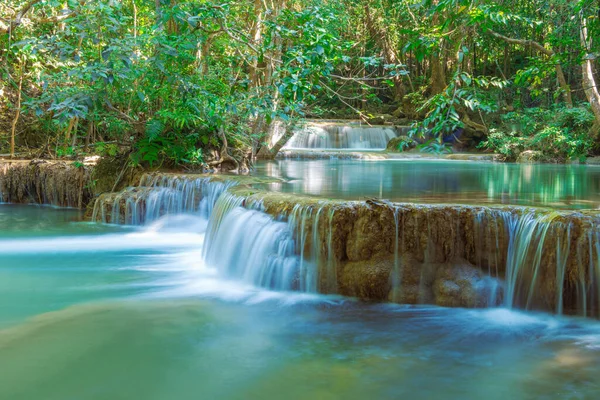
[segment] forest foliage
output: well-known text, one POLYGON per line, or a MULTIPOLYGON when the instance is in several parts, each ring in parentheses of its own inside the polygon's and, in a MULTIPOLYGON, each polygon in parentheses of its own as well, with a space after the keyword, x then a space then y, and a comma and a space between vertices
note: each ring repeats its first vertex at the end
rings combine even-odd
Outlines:
POLYGON ((462 0, 254 0, 250 1, 158 0, 10 0, 0 5, 0 130, 0 153, 32 150, 37 156, 62 157, 96 154, 115 155, 126 151, 134 164, 229 164, 237 168, 247 167, 254 155, 274 156, 295 126, 307 117, 354 117, 368 121, 376 114, 393 113, 400 122, 414 124, 414 134, 425 134, 440 147, 459 132, 466 132, 483 145, 512 159, 525 149, 549 149, 551 159, 573 159, 597 150, 600 127, 600 100, 596 59, 600 54, 600 8, 595 0, 506 1, 462 0), (272 138, 276 122, 287 126, 282 138, 272 138))

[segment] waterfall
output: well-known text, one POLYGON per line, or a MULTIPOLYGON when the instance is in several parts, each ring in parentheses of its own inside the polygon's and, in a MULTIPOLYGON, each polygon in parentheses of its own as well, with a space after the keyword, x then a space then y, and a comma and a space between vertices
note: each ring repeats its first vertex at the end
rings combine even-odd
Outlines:
POLYGON ((492 209, 484 207, 460 207, 453 216, 448 206, 438 215, 436 207, 413 209, 402 205, 386 204, 389 209, 388 217, 393 223, 393 241, 390 250, 394 257, 390 265, 390 300, 396 302, 431 303, 429 286, 434 288, 434 302, 440 304, 439 296, 455 291, 455 295, 477 294, 479 306, 499 306, 531 310, 541 310, 589 316, 599 315, 600 310, 600 242, 597 217, 573 212, 557 212, 529 209, 492 209), (462 265, 469 265, 477 271, 466 269, 462 265), (409 261, 406 266, 403 262, 407 256, 409 261))
POLYGON ((221 182, 209 177, 189 177, 173 175, 144 175, 140 182, 140 186, 128 188, 121 192, 104 194, 99 197, 94 206, 92 220, 97 222, 117 224, 140 225, 154 221, 166 214, 174 214, 191 213, 198 214, 208 219, 219 196, 229 187, 236 185, 235 181, 229 180, 221 182))
POLYGON ((336 257, 334 257, 333 240, 333 224, 335 209, 323 205, 319 206, 296 204, 289 215, 289 224, 298 242, 297 251, 300 256, 300 272, 307 286, 305 290, 313 292, 326 293, 337 293, 338 289, 336 257))
POLYGON ((218 267, 223 275, 262 287, 283 290, 294 290, 311 293, 337 293, 337 264, 334 254, 334 245, 332 239, 334 210, 323 206, 295 205, 287 217, 275 218, 264 212, 263 204, 259 201, 247 201, 243 198, 225 192, 217 202, 209 222, 203 252, 203 257, 209 265, 218 267), (320 224, 324 224, 323 229, 319 229, 320 224))
POLYGON ((399 233, 400 225, 399 221, 400 211, 399 207, 393 207, 393 215, 395 228, 394 245, 394 264, 391 276, 392 293, 391 300, 394 302, 398 303, 400 299, 400 294, 402 278, 402 271, 400 263, 400 259, 399 246, 400 238, 399 233))
MULTIPOLYGON (((505 219, 509 235, 509 241, 507 251, 505 305, 512 308, 520 291, 525 297, 525 307, 530 309, 540 271, 540 266, 546 237, 552 221, 558 214, 543 215, 538 216, 533 213, 529 213, 515 217, 511 214, 505 213, 501 216, 505 219)), ((562 280, 559 285, 562 289, 562 280)))
POLYGON ((284 150, 305 149, 343 149, 366 150, 384 150, 390 140, 398 136, 397 130, 391 127, 381 126, 364 126, 328 124, 309 124, 308 126, 295 132, 292 137, 283 148, 284 150))
POLYGON ((506 260, 506 290, 504 304, 508 307, 516 307, 528 309, 550 309, 561 315, 565 310, 565 304, 569 307, 569 314, 574 312, 583 316, 597 315, 600 310, 599 286, 600 278, 600 253, 597 221, 593 219, 573 220, 565 219, 563 214, 557 212, 541 213, 531 211, 520 215, 503 213, 508 237, 506 260))
POLYGON ((226 193, 218 200, 208 226, 203 254, 204 259, 208 265, 216 267, 223 276, 234 279, 259 287, 280 290, 296 290, 308 292, 314 292, 312 285, 307 282, 307 276, 300 271, 301 262, 295 252, 295 243, 290 227, 286 222, 278 221, 271 216, 257 209, 247 209, 241 206, 243 199, 226 193))
POLYGON ((222 181, 211 177, 168 175, 145 175, 140 186, 101 196, 94 207, 94 221, 143 225, 165 214, 194 213, 208 221, 202 255, 207 264, 217 269, 222 276, 256 286, 278 290, 294 290, 311 293, 337 293, 374 300, 388 300, 399 303, 470 307, 490 307, 497 306, 593 316, 600 313, 600 254, 599 217, 593 212, 550 211, 541 209, 480 207, 475 206, 397 204, 373 199, 365 202, 347 202, 313 199, 265 192, 242 185, 234 187, 239 180, 222 181))

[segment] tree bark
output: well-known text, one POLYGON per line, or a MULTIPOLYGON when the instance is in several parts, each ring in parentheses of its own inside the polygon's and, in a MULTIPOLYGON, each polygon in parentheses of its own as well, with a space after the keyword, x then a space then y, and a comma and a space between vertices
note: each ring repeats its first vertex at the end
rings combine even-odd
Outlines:
POLYGON ((14 159, 15 145, 16 128, 20 116, 21 108, 22 87, 23 77, 22 73, 19 80, 17 100, 15 116, 13 120, 11 129, 10 150, 10 157, 14 159))
MULTIPOLYGON (((273 84, 273 80, 277 67, 281 62, 283 45, 281 37, 274 31, 272 38, 273 48, 273 53, 268 57, 266 57, 268 61, 265 67, 262 81, 261 83, 258 75, 256 84, 263 84, 266 88, 272 87, 272 95, 273 103, 271 108, 274 112, 279 108, 280 96, 278 88, 273 84)), ((252 156, 260 158, 271 153, 274 149, 270 145, 273 133, 277 128, 278 120, 272 120, 270 124, 267 124, 264 115, 258 115, 253 126, 253 132, 255 137, 260 137, 259 140, 253 140, 252 156), (266 135, 261 135, 266 128, 266 135), (258 142, 262 139, 262 143, 258 142)), ((275 0, 271 2, 271 10, 270 14, 274 20, 280 15, 282 9, 286 9, 287 5, 286 0, 275 0)), ((257 64, 257 72, 259 72, 259 67, 257 64)), ((274 154, 280 150, 278 148, 274 154)))
POLYGON ((441 58, 437 53, 432 55, 431 60, 431 79, 430 83, 431 89, 432 94, 439 94, 445 89, 446 85, 446 81, 444 67, 441 58))
MULTIPOLYGON (((289 140, 293 136, 294 132, 295 124, 285 124, 285 132, 270 149, 268 146, 262 146, 256 157, 260 159, 270 160, 275 158, 281 149, 289 140)), ((271 124, 275 127, 275 123, 271 124)))
POLYGON ((591 53, 591 40, 588 36, 587 20, 581 13, 581 26, 580 37, 582 46, 585 50, 586 54, 582 64, 582 78, 583 88, 590 105, 595 118, 595 125, 596 127, 600 125, 600 94, 594 75, 594 64, 593 66, 594 57, 591 53))
MULTIPOLYGON (((441 93, 445 89, 446 85, 445 69, 444 68, 442 57, 444 53, 443 51, 444 45, 444 39, 440 40, 439 48, 434 50, 430 60, 431 64, 431 75, 430 84, 431 94, 435 95, 441 93)), ((439 17, 438 13, 434 13, 432 20, 432 24, 435 26, 439 23, 439 17)), ((438 1, 434 1, 434 5, 437 5, 438 1)))
MULTIPOLYGON (((263 15, 265 11, 263 8, 263 2, 260 0, 254 0, 254 14, 255 20, 252 27, 251 36, 252 43, 257 49, 262 40, 263 24, 263 15)), ((251 130, 252 136, 252 158, 256 155, 260 147, 260 137, 265 125, 265 118, 260 112, 254 119, 251 130)), ((252 62, 249 73, 249 77, 251 86, 256 92, 257 96, 262 84, 261 79, 259 60, 259 56, 257 53, 252 62)), ((263 72, 262 77, 267 80, 267 78, 263 72)))

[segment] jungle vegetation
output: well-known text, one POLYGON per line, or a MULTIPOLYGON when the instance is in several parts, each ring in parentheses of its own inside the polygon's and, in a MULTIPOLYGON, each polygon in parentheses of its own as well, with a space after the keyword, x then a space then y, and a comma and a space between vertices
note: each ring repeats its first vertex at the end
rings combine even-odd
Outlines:
POLYGON ((426 136, 439 148, 460 132, 470 146, 498 152, 510 161, 526 149, 543 150, 550 159, 567 160, 597 153, 600 148, 600 98, 597 59, 600 55, 600 3, 595 0, 223 0, 10 0, 0 3, 0 153, 11 156, 76 158, 91 154, 115 156, 125 153, 132 164, 247 168, 254 157, 273 157, 297 125, 307 118, 359 118, 368 123, 391 117, 395 124, 414 124, 413 134, 426 136), (271 140, 275 131, 284 132, 280 140, 271 140))

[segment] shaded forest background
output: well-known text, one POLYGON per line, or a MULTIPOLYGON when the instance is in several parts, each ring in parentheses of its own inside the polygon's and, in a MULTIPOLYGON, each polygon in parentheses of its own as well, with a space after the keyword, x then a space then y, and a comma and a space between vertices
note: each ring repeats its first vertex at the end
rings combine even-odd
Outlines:
POLYGON ((600 151, 600 105, 597 59, 600 54, 600 2, 596 0, 507 1, 427 0, 273 0, 225 1, 143 0, 10 0, 0 5, 0 153, 9 157, 77 158, 93 154, 126 157, 132 165, 248 168, 255 157, 273 158, 294 130, 309 118, 350 118, 376 124, 413 125, 412 133, 431 151, 445 151, 459 143, 461 148, 494 151, 511 161, 527 150, 535 150, 546 161, 579 160, 600 151))

